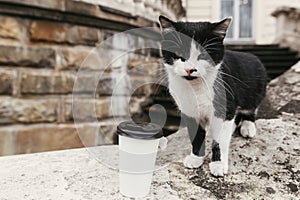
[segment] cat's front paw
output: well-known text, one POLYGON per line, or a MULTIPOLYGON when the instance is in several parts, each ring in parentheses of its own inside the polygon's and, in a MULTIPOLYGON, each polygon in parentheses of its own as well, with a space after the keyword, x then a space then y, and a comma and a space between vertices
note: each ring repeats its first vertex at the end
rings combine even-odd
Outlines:
POLYGON ((187 168, 197 168, 201 166, 203 164, 204 160, 204 156, 197 156, 193 154, 186 156, 183 162, 184 166, 187 168))
POLYGON ((228 164, 224 163, 220 161, 214 161, 216 162, 211 162, 209 165, 210 173, 214 176, 218 177, 223 176, 228 173, 228 164))
POLYGON ((251 138, 255 136, 256 134, 256 130, 255 123, 250 121, 244 120, 246 121, 243 121, 241 125, 240 132, 243 137, 247 137, 251 138))

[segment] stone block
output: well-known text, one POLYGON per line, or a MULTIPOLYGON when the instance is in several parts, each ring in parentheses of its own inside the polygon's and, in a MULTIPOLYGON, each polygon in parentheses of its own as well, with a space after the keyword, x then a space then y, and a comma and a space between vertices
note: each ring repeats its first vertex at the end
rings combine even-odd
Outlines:
POLYGON ((132 75, 138 75, 147 76, 155 79, 164 74, 161 61, 158 60, 160 59, 153 57, 147 57, 142 55, 136 54, 129 54, 129 56, 127 68, 128 73, 132 75))
POLYGON ((15 133, 13 129, 9 128, 0 128, 0 156, 8 155, 12 155, 15 154, 15 133))
POLYGON ((4 71, 0 71, 0 94, 12 94, 13 86, 13 77, 12 73, 4 71))
POLYGON ((86 121, 95 122, 102 119, 108 118, 110 115, 110 98, 92 99, 80 99, 76 97, 75 98, 74 100, 70 99, 65 100, 63 109, 64 111, 64 117, 65 121, 73 121, 75 120, 76 122, 81 121, 86 121))
POLYGON ((95 50, 91 48, 67 48, 65 49, 59 50, 59 54, 61 58, 61 64, 60 68, 63 69, 74 69, 79 70, 77 69, 84 70, 95 70, 99 71, 104 70, 106 66, 104 64, 109 58, 108 54, 100 54, 95 50))
POLYGON ((99 91, 99 95, 102 96, 109 96, 113 94, 114 87, 116 84, 116 79, 110 76, 106 75, 104 75, 104 77, 103 75, 99 81, 98 89, 97 90, 99 91))
POLYGON ((141 76, 132 76, 131 79, 131 95, 136 96, 140 96, 149 95, 150 93, 150 87, 152 84, 149 78, 141 76))
POLYGON ((32 73, 24 72, 21 76, 21 93, 24 94, 63 94, 72 93, 74 82, 74 75, 73 75, 69 73, 59 73, 49 72, 45 73, 41 72, 40 73, 36 72, 32 73))
POLYGON ((67 34, 66 29, 67 31, 67 25, 62 23, 53 22, 45 21, 34 21, 30 24, 29 31, 30 35, 30 39, 33 41, 49 41, 61 43, 62 42, 66 42, 67 34))
POLYGON ((97 5, 95 5, 83 2, 77 1, 69 1, 69 0, 65 2, 65 9, 68 13, 69 12, 75 13, 83 15, 97 16, 99 12, 99 9, 97 5))
POLYGON ((26 127, 21 128, 16 131, 16 154, 25 153, 31 153, 47 151, 67 149, 74 148, 83 147, 83 145, 78 134, 74 124, 63 124, 57 125, 34 125, 26 127))
POLYGON ((31 41, 45 41, 57 43, 78 44, 91 45, 93 46, 98 42, 99 38, 99 33, 98 29, 89 27, 73 25, 68 24, 64 23, 60 23, 47 21, 33 21, 30 25, 29 31, 30 33, 30 37, 31 41))
POLYGON ((15 18, 4 16, 0 16, 0 38, 7 39, 11 39, 21 41, 22 39, 23 27, 22 23, 15 18))
POLYGON ((0 124, 21 123, 29 123, 52 122, 57 122, 57 116, 58 104, 57 100, 53 99, 18 99, 7 97, 0 99, 0 124))
POLYGON ((65 0, 51 0, 46 1, 42 0, 32 0, 28 1, 20 0, 0 0, 3 2, 13 3, 17 4, 21 4, 31 6, 43 8, 50 9, 59 10, 64 11, 65 9, 65 0))
POLYGON ((79 26, 68 26, 66 32, 67 37, 66 38, 67 42, 73 44, 84 44, 94 46, 99 40, 98 36, 99 32, 97 29, 89 27, 79 26))
POLYGON ((17 65, 36 67, 54 67, 56 63, 55 52, 53 49, 42 47, 33 47, 11 46, 6 46, 0 45, 0 64, 17 65))

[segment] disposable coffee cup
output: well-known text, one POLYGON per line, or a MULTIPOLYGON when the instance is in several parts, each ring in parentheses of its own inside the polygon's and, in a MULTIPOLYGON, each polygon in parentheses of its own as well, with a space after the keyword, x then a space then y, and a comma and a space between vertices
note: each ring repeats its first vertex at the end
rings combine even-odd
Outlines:
POLYGON ((126 121, 119 124, 117 131, 119 139, 119 185, 120 193, 124 195, 124 196, 136 198, 140 197, 144 197, 148 195, 150 191, 153 173, 155 169, 155 163, 160 139, 163 135, 161 127, 155 124, 151 123, 137 123, 130 121, 126 121))

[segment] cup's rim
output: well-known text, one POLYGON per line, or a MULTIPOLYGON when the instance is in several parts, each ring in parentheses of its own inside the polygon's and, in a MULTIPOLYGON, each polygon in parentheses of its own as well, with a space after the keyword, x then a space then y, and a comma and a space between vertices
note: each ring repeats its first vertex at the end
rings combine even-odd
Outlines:
POLYGON ((130 138, 146 140, 157 139, 158 139, 164 136, 163 135, 162 129, 159 125, 152 123, 144 122, 124 121, 119 124, 117 128, 117 134, 123 136, 130 137, 130 138))

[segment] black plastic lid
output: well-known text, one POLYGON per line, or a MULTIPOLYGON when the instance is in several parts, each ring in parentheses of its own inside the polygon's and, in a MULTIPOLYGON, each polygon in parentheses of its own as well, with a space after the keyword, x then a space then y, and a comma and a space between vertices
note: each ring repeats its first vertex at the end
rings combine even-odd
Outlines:
POLYGON ((142 122, 125 121, 121 123, 120 123, 117 128, 117 134, 120 135, 132 138, 139 139, 149 140, 150 139, 157 139, 162 137, 163 135, 162 130, 160 126, 152 123, 142 122))

